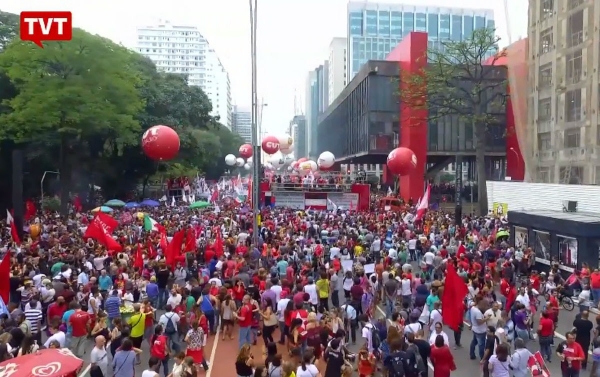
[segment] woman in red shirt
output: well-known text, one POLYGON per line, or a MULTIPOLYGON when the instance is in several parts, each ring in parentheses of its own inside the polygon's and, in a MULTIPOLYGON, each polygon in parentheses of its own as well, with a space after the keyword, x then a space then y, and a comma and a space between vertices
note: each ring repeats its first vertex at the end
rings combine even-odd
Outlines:
POLYGON ((168 341, 167 336, 163 334, 163 330, 162 326, 156 326, 154 333, 149 340, 150 342, 150 352, 151 356, 156 358, 161 361, 165 375, 167 377, 169 370, 168 362, 169 360, 168 356, 171 352, 168 345, 168 341))
POLYGON ((540 352, 546 360, 550 361, 552 353, 551 346, 553 340, 554 332, 554 322, 549 316, 548 312, 543 312, 539 324, 537 332, 538 333, 540 348, 540 352))
POLYGON ((235 287, 233 289, 233 295, 234 301, 235 301, 238 308, 240 308, 242 304, 243 297, 245 296, 246 292, 245 287, 242 281, 238 280, 235 287))

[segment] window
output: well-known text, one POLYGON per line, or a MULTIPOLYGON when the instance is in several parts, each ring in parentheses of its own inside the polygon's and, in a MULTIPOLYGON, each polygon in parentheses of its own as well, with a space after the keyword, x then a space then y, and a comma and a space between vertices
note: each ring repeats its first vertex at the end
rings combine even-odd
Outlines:
POLYGON ((446 14, 441 14, 443 15, 440 15, 439 38, 442 39, 450 39, 450 15, 446 14))
POLYGON ((462 40, 463 30, 463 22, 462 24, 463 19, 462 16, 458 15, 452 15, 452 19, 451 38, 454 41, 460 41, 462 40))
POLYGON ((393 36, 397 37, 402 36, 402 13, 400 12, 391 12, 390 33, 393 36))
POLYGON ((389 37, 390 33, 390 12, 386 11, 379 11, 379 19, 378 34, 382 36, 389 37))
POLYGON ((415 24, 415 31, 421 31, 426 32, 427 30, 427 15, 424 13, 416 13, 415 24))
POLYGON ((473 34, 473 30, 474 21, 472 16, 464 16, 464 39, 471 39, 473 34))
POLYGON ((583 168, 576 166, 572 166, 568 166, 560 167, 559 172, 559 183, 566 184, 583 184, 583 168))
POLYGON ((377 11, 373 11, 367 10, 366 13, 366 26, 365 30, 367 35, 371 35, 372 36, 377 35, 377 24, 378 22, 377 11))
POLYGON ((570 129, 565 131, 564 134, 564 148, 578 148, 580 145, 580 130, 581 129, 578 128, 574 129, 570 129))
POLYGON ((581 10, 569 16, 567 24, 567 47, 572 47, 577 46, 584 42, 583 21, 583 10, 581 10))
POLYGON ((546 121, 551 120, 551 100, 550 98, 546 98, 538 101, 538 121, 546 121))
POLYGON ((414 31, 414 14, 410 12, 405 12, 403 15, 403 35, 407 35, 411 32, 414 31))
POLYGON ((551 63, 540 66, 539 71, 539 89, 547 88, 551 86, 552 84, 552 63, 551 63))
POLYGON ((554 0, 542 0, 542 1, 540 5, 540 20, 543 20, 551 16, 554 12, 554 0))
POLYGON ((567 55, 566 59, 567 63, 566 68, 566 75, 568 82, 573 83, 577 83, 581 80, 582 72, 582 51, 580 50, 568 55, 567 55))
POLYGON ((428 13, 428 37, 430 38, 437 39, 439 36, 439 15, 434 13, 430 13, 429 15, 428 13))
POLYGON ((549 132, 545 132, 543 133, 539 133, 538 136, 538 144, 537 142, 538 151, 547 151, 552 149, 551 138, 551 133, 549 132))
POLYGON ((565 101, 565 109, 566 121, 570 122, 577 121, 581 120, 582 101, 581 94, 581 89, 575 89, 566 92, 565 101))
POLYGON ((363 16, 362 12, 351 12, 349 15, 349 24, 350 34, 353 35, 362 35, 363 33, 363 16))
POLYGON ((541 183, 551 183, 551 171, 549 167, 538 167, 537 172, 537 181, 541 183))
POLYGON ((584 0, 568 0, 568 10, 570 10, 574 9, 578 7, 584 3, 584 0))
POLYGON ((486 27, 485 18, 485 17, 478 16, 476 17, 475 18, 475 29, 482 29, 486 27))
POLYGON ((544 54, 549 52, 553 47, 553 29, 551 26, 550 28, 543 30, 540 34, 540 47, 539 45, 540 54, 544 54))

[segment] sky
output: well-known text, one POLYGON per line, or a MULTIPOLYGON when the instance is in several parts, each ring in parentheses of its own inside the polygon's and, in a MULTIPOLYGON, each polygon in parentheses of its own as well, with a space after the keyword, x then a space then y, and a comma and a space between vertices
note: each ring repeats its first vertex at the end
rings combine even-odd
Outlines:
MULTIPOLYGON (((216 51, 230 76, 233 103, 245 107, 251 104, 250 22, 249 1, 245 0, 102 0, 1 0, 0 10, 15 13, 40 10, 72 11, 74 26, 111 39, 128 47, 135 47, 136 27, 155 24, 160 20, 167 20, 176 25, 196 26, 216 51)), ((257 78, 258 97, 267 104, 262 115, 262 130, 275 134, 283 134, 295 113, 296 103, 303 110, 305 87, 308 72, 316 68, 328 58, 328 45, 334 37, 345 37, 347 26, 346 7, 348 0, 258 0, 257 78)), ((485 7, 494 9, 497 31, 501 39, 501 47, 527 35, 527 0, 507 0, 510 25, 508 25, 503 0, 492 0, 488 3, 477 0, 386 0, 381 2, 433 6, 479 8, 485 7)))

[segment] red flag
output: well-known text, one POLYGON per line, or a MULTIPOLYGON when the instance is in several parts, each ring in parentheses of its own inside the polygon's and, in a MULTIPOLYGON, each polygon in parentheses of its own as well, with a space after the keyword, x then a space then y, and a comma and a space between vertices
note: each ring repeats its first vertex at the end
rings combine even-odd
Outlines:
POLYGON ((168 266, 175 267, 177 260, 180 256, 182 247, 184 242, 185 234, 185 230, 181 230, 176 232, 173 237, 166 250, 165 255, 166 262, 168 266))
POLYGON ((0 264, 0 296, 7 306, 9 302, 10 282, 10 250, 5 255, 0 264))
POLYGON ((113 231, 119 224, 117 220, 106 214, 99 212, 88 226, 84 235, 84 238, 91 238, 98 241, 110 251, 114 253, 122 251, 122 247, 112 236, 113 231))
POLYGON ((214 203, 218 200, 219 196, 219 191, 216 187, 212 192, 210 197, 209 202, 214 203))
POLYGON ((224 253, 223 240, 221 235, 221 231, 218 227, 215 229, 216 235, 216 237, 214 247, 215 253, 217 257, 221 257, 224 253))
POLYGON ((253 182, 251 178, 250 178, 248 182, 248 187, 247 200, 251 208, 252 208, 253 202, 252 204, 253 196, 253 182))
POLYGON ((21 242, 17 229, 14 219, 10 212, 7 209, 7 223, 10 227, 11 231, 11 236, 15 244, 19 245, 22 243, 21 242))
POLYGON ((80 197, 77 195, 76 195, 73 200, 73 205, 76 211, 76 212, 80 212, 84 209, 83 208, 80 197))
POLYGON ((29 199, 26 201, 26 205, 24 217, 25 220, 28 221, 32 219, 36 216, 37 209, 33 200, 29 199))
MULTIPOLYGON (((148 259, 153 260, 156 258, 157 254, 157 253, 151 241, 149 239, 146 243, 146 246, 148 250, 148 259)), ((165 248, 166 250, 166 247, 165 248)))
POLYGON ((133 257, 133 266, 138 268, 139 270, 143 269, 143 257, 142 248, 140 243, 138 243, 136 252, 135 253, 133 257))
POLYGON ((502 308, 509 313, 517 297, 517 290, 514 286, 510 288, 508 295, 506 298, 506 308, 502 308))
POLYGON ((188 228, 187 233, 186 231, 185 251, 188 252, 195 252, 196 250, 196 245, 195 230, 192 228, 188 228))
POLYGON ((165 233, 161 233, 160 243, 160 247, 162 250, 165 254, 168 248, 168 242, 167 237, 165 233))
POLYGON ((464 300, 468 293, 468 289, 467 285, 461 277, 457 273, 454 267, 451 263, 448 263, 446 269, 447 270, 442 300, 442 314, 443 322, 451 328, 458 331, 458 329, 463 320, 464 310, 464 300))

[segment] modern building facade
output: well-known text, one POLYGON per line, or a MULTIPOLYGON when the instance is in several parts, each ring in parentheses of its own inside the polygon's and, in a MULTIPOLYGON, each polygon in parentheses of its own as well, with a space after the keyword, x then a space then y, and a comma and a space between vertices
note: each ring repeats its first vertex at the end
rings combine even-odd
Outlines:
POLYGON ((493 10, 420 6, 397 4, 374 3, 364 1, 348 2, 347 13, 348 21, 347 44, 348 81, 354 77, 362 65, 369 60, 384 60, 391 51, 411 32, 428 32, 428 47, 435 47, 437 42, 441 40, 463 40, 472 36, 473 30, 487 27, 495 29, 494 14, 493 10))
POLYGON ((600 184, 600 92, 600 82, 597 68, 600 64, 600 35, 597 31, 600 26, 600 2, 588 0, 529 0, 529 50, 528 59, 530 83, 528 117, 528 141, 532 146, 530 154, 532 182, 576 184, 600 184))
POLYGON ((294 155, 297 159, 309 155, 307 145, 307 138, 306 117, 302 115, 295 115, 290 124, 290 130, 289 128, 290 135, 294 141, 294 155))
POLYGON ((324 64, 319 66, 313 71, 309 72, 306 88, 306 125, 307 133, 306 131, 307 149, 308 155, 303 156, 297 155, 298 158, 304 157, 315 158, 322 152, 318 149, 317 140, 317 126, 319 122, 319 115, 325 111, 329 105, 328 94, 329 94, 328 85, 329 62, 325 60, 324 64))
POLYGON ((155 25, 141 27, 137 28, 137 43, 135 51, 151 59, 160 71, 185 75, 187 76, 189 85, 200 86, 212 102, 212 116, 219 116, 221 123, 230 130, 232 126, 232 111, 231 86, 229 76, 214 50, 196 27, 192 26, 182 26, 174 25, 166 21, 162 21, 155 25))
POLYGON ((251 110, 237 106, 234 106, 232 116, 232 132, 237 134, 243 139, 245 143, 252 143, 252 125, 251 110))
POLYGON ((332 103, 341 92, 347 84, 347 60, 346 56, 347 42, 347 38, 333 38, 329 46, 329 54, 328 61, 329 65, 328 74, 328 105, 332 103))

